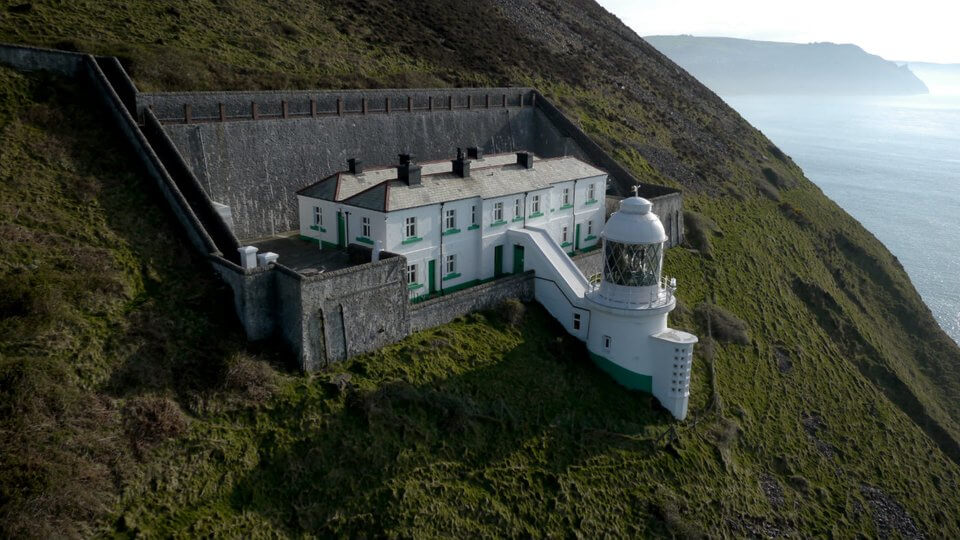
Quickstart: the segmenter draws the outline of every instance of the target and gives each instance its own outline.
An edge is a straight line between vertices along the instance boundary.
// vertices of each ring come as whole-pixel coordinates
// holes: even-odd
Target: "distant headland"
[[[817,43],[802,44],[715,37],[698,37],[687,35],[670,36],[645,36],[645,40],[717,93],[723,95],[752,94],[822,94],[845,95],[908,95],[929,93],[928,88],[909,68],[868,53],[853,44]]]

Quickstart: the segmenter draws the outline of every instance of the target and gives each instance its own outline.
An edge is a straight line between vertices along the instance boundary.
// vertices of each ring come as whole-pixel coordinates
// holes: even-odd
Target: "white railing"
[[[675,278],[664,276],[660,280],[658,288],[650,289],[648,293],[641,292],[639,286],[634,294],[629,293],[624,295],[624,289],[633,289],[633,287],[621,287],[619,296],[625,298],[621,301],[604,297],[604,301],[608,303],[621,304],[625,307],[632,308],[655,308],[667,305],[674,299],[676,288],[676,282]],[[589,277],[590,286],[587,292],[592,294],[600,290],[602,279],[602,274],[594,274]]]

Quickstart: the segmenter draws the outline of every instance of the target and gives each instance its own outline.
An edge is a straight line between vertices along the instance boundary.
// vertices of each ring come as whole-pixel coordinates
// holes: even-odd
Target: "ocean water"
[[[921,295],[944,330],[960,344],[960,95],[925,95],[905,97],[733,96],[723,98],[746,119],[763,132],[802,167],[808,177],[830,197],[880,239],[901,262]]]

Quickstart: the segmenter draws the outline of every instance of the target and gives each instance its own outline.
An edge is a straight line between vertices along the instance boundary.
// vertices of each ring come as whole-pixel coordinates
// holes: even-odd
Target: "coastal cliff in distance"
[[[866,52],[858,46],[850,44],[816,43],[804,44],[748,40],[742,39],[680,35],[676,36],[648,36],[644,39],[715,92],[722,95],[751,94],[824,94],[847,95],[907,95],[928,93],[928,88],[910,69]]]

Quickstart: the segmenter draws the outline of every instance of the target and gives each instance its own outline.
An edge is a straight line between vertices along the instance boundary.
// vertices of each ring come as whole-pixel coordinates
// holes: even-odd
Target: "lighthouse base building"
[[[416,164],[410,155],[401,154],[399,166],[365,169],[354,159],[349,168],[298,191],[302,239],[317,243],[320,249],[338,249],[354,240],[372,247],[374,261],[383,253],[405,257],[405,284],[411,302],[428,300],[511,274],[534,273],[534,298],[573,335],[585,342],[594,362],[624,386],[651,393],[678,419],[686,417],[694,335],[668,327],[668,315],[675,307],[676,280],[665,280],[661,273],[667,235],[649,200],[634,196],[621,201],[619,210],[605,221],[603,198],[607,173],[571,156],[543,160],[527,152],[485,156],[473,147],[453,160]],[[571,259],[571,252],[602,249],[603,274],[591,283]]]

